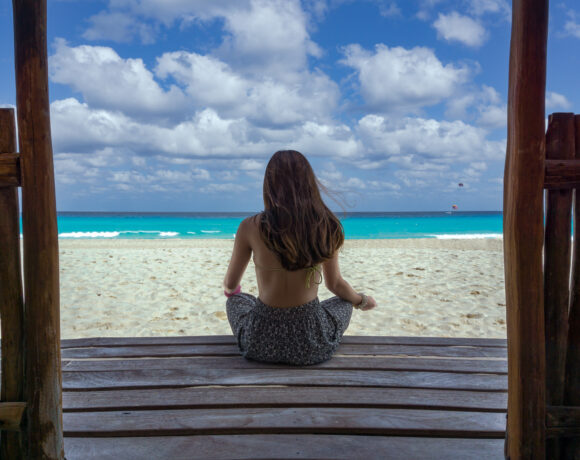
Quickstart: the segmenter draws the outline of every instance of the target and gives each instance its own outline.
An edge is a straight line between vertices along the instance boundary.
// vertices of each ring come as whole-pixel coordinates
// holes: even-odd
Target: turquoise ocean
[[[66,239],[198,239],[209,238],[232,239],[240,222],[252,213],[104,213],[82,212],[63,212],[58,214],[58,222],[59,238]],[[435,238],[443,239],[456,238],[466,239],[497,238],[502,237],[502,212],[452,212],[366,213],[354,212],[339,215],[343,225],[347,239]]]

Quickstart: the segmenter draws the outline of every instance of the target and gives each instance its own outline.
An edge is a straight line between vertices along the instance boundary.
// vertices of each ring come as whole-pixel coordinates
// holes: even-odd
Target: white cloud
[[[456,90],[467,78],[470,71],[464,67],[456,67],[451,64],[443,65],[431,49],[420,47],[416,47],[409,50],[401,47],[390,48],[382,44],[375,46],[375,53],[367,51],[358,45],[349,45],[344,50],[345,58],[340,62],[357,70],[361,93],[369,106],[382,112],[409,110],[416,110],[421,107],[434,105],[451,96]]]
[[[124,12],[107,12],[103,11],[93,16],[89,20],[91,26],[81,35],[88,40],[107,40],[122,43],[131,42],[135,36],[139,37],[141,42],[145,44],[153,44],[156,33],[156,27],[138,20],[131,15]]]
[[[469,5],[469,11],[476,16],[480,16],[487,13],[496,13],[504,16],[505,19],[509,20],[511,15],[511,8],[506,0],[470,0]]]
[[[484,129],[469,125],[461,121],[452,122],[418,118],[391,118],[375,115],[367,115],[359,121],[357,132],[367,151],[372,159],[383,157],[405,168],[421,169],[421,164],[425,162],[435,162],[441,165],[486,160],[494,160],[501,159],[505,152],[505,143],[486,140],[487,133]]]
[[[545,103],[547,109],[554,109],[558,108],[563,109],[569,109],[572,105],[568,99],[563,95],[555,92],[548,91],[546,94],[546,99]]]
[[[307,119],[326,119],[337,106],[339,95],[338,87],[329,77],[320,72],[311,73],[307,71],[294,74],[291,82],[286,82],[263,75],[253,77],[239,74],[226,63],[214,57],[185,52],[173,52],[162,55],[157,61],[156,74],[161,78],[174,78],[191,97],[194,104],[199,107],[212,107],[225,117],[245,117],[251,122],[260,125],[286,125],[300,123]]]
[[[246,191],[248,189],[244,186],[239,184],[233,183],[212,183],[208,185],[200,188],[200,192],[208,194],[223,193],[237,193]]]
[[[565,34],[576,38],[580,38],[580,23],[577,22],[577,16],[575,11],[571,10],[567,11],[568,18],[564,27]]]
[[[438,18],[433,24],[438,33],[438,37],[450,42],[459,42],[467,46],[474,47],[479,47],[483,44],[487,37],[487,33],[484,27],[478,22],[466,16],[464,16],[454,11],[447,15],[439,13]]]
[[[72,89],[81,93],[87,103],[94,107],[119,110],[129,114],[142,115],[168,115],[182,110],[185,106],[184,96],[179,88],[172,86],[166,91],[154,80],[154,76],[145,66],[142,59],[122,59],[112,48],[86,45],[71,48],[63,39],[57,39],[54,44],[55,52],[49,59],[50,77],[53,82],[69,85]]]

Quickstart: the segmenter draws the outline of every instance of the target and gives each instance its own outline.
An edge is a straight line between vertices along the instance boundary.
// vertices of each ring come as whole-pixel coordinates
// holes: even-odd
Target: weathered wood
[[[507,407],[507,392],[404,388],[373,388],[357,387],[355,396],[351,387],[297,387],[263,386],[221,387],[213,385],[204,387],[166,388],[162,389],[96,390],[88,392],[64,391],[63,396],[63,408],[65,412],[86,412],[112,410],[121,411],[128,410],[169,409],[237,407],[357,407],[434,409],[491,412],[505,412]]]
[[[507,361],[495,359],[458,359],[407,357],[349,357],[339,356],[325,362],[311,366],[312,369],[375,370],[396,370],[471,373],[484,373],[507,374]],[[288,365],[265,363],[243,359],[238,356],[220,357],[202,357],[155,359],[142,358],[134,359],[79,360],[69,361],[63,361],[63,372],[74,371],[107,371],[141,369],[177,369],[181,368],[196,369],[269,369],[284,368],[288,369]]]
[[[562,442],[563,452],[563,458],[570,459],[576,459],[576,453],[577,437],[580,437],[580,406],[547,406],[546,415],[547,436],[559,438],[570,438],[568,439],[558,439]]]
[[[153,460],[191,460],[194,451],[196,460],[229,460],[233,457],[240,460],[281,458],[288,459],[319,459],[324,458],[347,459],[432,460],[436,458],[471,460],[503,460],[502,440],[489,439],[423,438],[334,435],[235,435],[213,436],[178,437],[67,438],[65,446],[67,460],[141,460],[146,458]]]
[[[61,348],[108,347],[131,346],[129,347],[144,346],[173,345],[236,345],[235,338],[231,335],[211,335],[207,336],[181,336],[159,337],[105,337],[70,339],[64,339],[61,343]],[[342,340],[342,344],[355,345],[371,344],[378,345],[409,345],[432,346],[458,346],[481,347],[492,347],[507,348],[507,343],[506,339],[492,338],[441,337],[428,337],[414,336],[410,337],[390,336],[357,336],[345,335]]]
[[[417,410],[413,409],[333,408],[254,408],[162,410],[85,413],[64,413],[64,429],[66,437],[107,436],[148,436],[169,435],[233,434],[252,433],[292,434],[299,433],[420,436],[435,437],[504,438],[505,415],[501,413]]]
[[[568,320],[571,244],[571,225],[572,191],[568,189],[546,191],[546,219],[544,253],[544,289],[546,364],[546,404],[558,406],[563,403],[568,325]],[[546,139],[546,159],[574,159],[574,115],[570,113],[556,113],[550,115]]]
[[[26,403],[22,402],[2,402],[0,405],[0,430],[20,431],[24,412],[26,408]],[[11,458],[13,457],[3,457],[1,458]]]
[[[203,344],[194,346],[169,345],[165,346],[117,347],[70,348],[61,350],[63,359],[127,358],[148,357],[177,357],[200,356],[240,356],[237,346],[228,344],[210,345]],[[506,359],[506,349],[499,347],[480,347],[452,346],[434,347],[418,345],[382,345],[366,344],[358,345],[340,344],[336,356],[359,355],[372,355],[395,356],[399,355],[431,357],[476,358],[487,358]]]
[[[492,374],[464,374],[437,372],[375,371],[340,371],[297,368],[298,369],[249,369],[245,370],[211,369],[149,369],[102,372],[67,372],[63,384],[64,390],[85,391],[103,389],[156,388],[216,385],[268,385],[313,386],[385,387],[432,388],[489,391],[507,391],[507,380],[505,376]]]
[[[571,293],[568,321],[569,327],[568,331],[566,359],[566,372],[564,398],[564,404],[572,406],[580,406],[580,196],[577,188],[575,192],[574,217],[574,242],[572,268]],[[563,448],[568,458],[580,458],[580,439],[565,439]],[[580,115],[575,115],[575,158],[580,160]]]
[[[3,153],[0,157],[0,187],[15,187],[21,185],[21,179],[19,155],[15,153]],[[0,111],[9,111],[12,109],[0,109]],[[13,152],[16,148],[6,151],[7,152]],[[13,111],[11,116],[14,117]]]
[[[23,295],[21,280],[20,258],[20,223],[18,195],[17,189],[13,187],[0,187],[0,262],[0,323],[2,340],[1,345],[1,386],[0,401],[5,402],[15,402],[24,400],[24,372]],[[3,152],[14,152],[16,148],[16,137],[14,109],[0,109],[0,165],[3,158],[11,155]],[[0,441],[0,458],[18,459],[22,457],[22,448],[19,433],[9,433],[3,432]]]
[[[523,458],[543,458],[545,454],[545,368],[542,259],[543,237],[543,221],[542,202],[544,175],[545,137],[544,128],[547,37],[548,19],[548,0],[513,0],[512,5],[512,22],[509,73],[508,110],[508,133],[506,163],[504,179],[504,247],[509,361],[508,365],[509,387],[506,455],[513,460]]]
[[[548,160],[547,158],[545,165],[545,171],[544,188],[551,189],[570,189],[580,187],[580,163],[577,159],[571,160]]]
[[[27,402],[27,434],[28,457],[36,459],[64,459],[62,427],[60,360],[59,270],[58,257],[58,239],[55,198],[53,158],[52,153],[48,88],[46,25],[47,21],[46,0],[13,0],[16,92],[22,184],[22,216],[24,245],[25,316],[24,321],[27,332],[25,339],[26,362],[25,375],[25,398]]]

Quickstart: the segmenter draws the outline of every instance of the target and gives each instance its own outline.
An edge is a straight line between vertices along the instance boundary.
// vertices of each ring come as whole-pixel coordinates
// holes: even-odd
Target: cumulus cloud
[[[505,0],[470,0],[469,5],[469,11],[476,16],[480,16],[484,14],[491,14],[495,13],[504,16],[504,18],[509,20],[511,13],[511,9],[508,2]]]
[[[474,47],[479,47],[483,44],[487,37],[487,33],[484,27],[478,22],[470,17],[464,16],[454,11],[447,15],[439,13],[438,19],[432,24],[437,31],[438,37],[450,42],[459,42],[467,46]]]
[[[254,76],[243,75],[235,71],[225,62],[215,57],[182,51],[163,54],[157,61],[156,74],[161,78],[174,78],[192,98],[195,105],[203,107],[211,107],[228,117],[245,117],[254,123],[262,125],[283,125],[299,123],[307,119],[327,119],[338,104],[339,88],[328,76],[320,72],[303,71],[293,75],[292,82],[287,82],[262,74]]]
[[[118,110],[135,115],[168,115],[185,108],[184,94],[175,85],[165,90],[156,82],[152,73],[146,68],[142,59],[123,59],[112,48],[86,45],[71,47],[63,39],[57,39],[54,44],[55,52],[49,59],[50,78],[54,82],[67,85],[83,95],[84,100],[93,107]]]
[[[383,157],[406,168],[421,169],[421,164],[426,161],[441,164],[452,164],[458,162],[471,162],[479,160],[496,160],[502,158],[506,149],[504,143],[487,140],[487,131],[460,121],[439,121],[434,119],[386,117],[377,115],[368,115],[359,120],[357,132],[368,151],[373,153],[377,157]]]
[[[564,29],[565,33],[570,36],[577,38],[580,38],[580,24],[577,20],[576,12],[569,10],[568,13],[568,18],[565,24]]]
[[[554,92],[548,91],[546,94],[546,99],[545,103],[547,109],[569,109],[572,105],[568,99],[564,95]]]
[[[383,44],[376,45],[374,53],[367,50],[358,45],[354,44],[347,46],[344,50],[345,58],[340,62],[355,69],[358,73],[361,93],[369,107],[382,112],[397,111],[412,111],[427,106],[435,105],[453,94],[460,85],[465,82],[469,74],[469,70],[465,67],[457,67],[451,64],[444,65],[436,56],[432,50],[424,47],[417,47],[410,49],[399,47],[390,48]]]

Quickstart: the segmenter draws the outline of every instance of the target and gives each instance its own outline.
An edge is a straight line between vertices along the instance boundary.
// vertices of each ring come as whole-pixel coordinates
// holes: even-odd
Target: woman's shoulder
[[[259,230],[259,218],[260,214],[255,214],[257,215],[250,216],[242,220],[240,224],[238,229],[238,233],[242,235],[249,236],[256,234]]]

